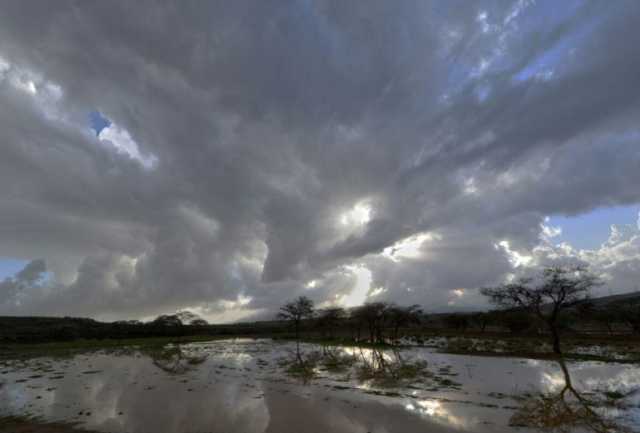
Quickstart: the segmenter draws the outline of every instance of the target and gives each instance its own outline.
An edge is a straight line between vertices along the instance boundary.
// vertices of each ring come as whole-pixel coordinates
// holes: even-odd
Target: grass
[[[547,337],[538,335],[524,335],[500,332],[465,332],[446,330],[418,330],[406,335],[420,346],[433,347],[444,353],[484,356],[513,357],[536,359],[554,359],[558,357],[551,352]],[[46,355],[51,356],[62,356],[76,354],[83,351],[114,349],[160,347],[170,343],[179,344],[220,340],[226,340],[232,338],[271,338],[275,341],[295,341],[294,334],[278,333],[271,335],[206,335],[167,337],[149,337],[125,339],[84,339],[69,341],[41,343],[22,343],[0,344],[0,358],[15,358]],[[608,336],[568,335],[563,338],[564,356],[573,360],[630,363],[640,362],[640,344],[636,344],[634,337],[614,338]],[[411,347],[410,345],[397,345],[386,343],[356,342],[351,338],[343,336],[332,338],[321,337],[309,333],[302,336],[301,341],[312,344],[337,347],[357,347],[375,349],[385,349]],[[579,348],[601,346],[607,348],[605,352],[597,354],[581,353]],[[445,344],[434,345],[432,339],[443,339]]]
[[[85,339],[59,342],[37,343],[0,345],[0,359],[5,358],[16,358],[42,356],[65,356],[74,355],[78,353],[102,350],[117,350],[129,348],[143,348],[147,349],[160,348],[168,344],[180,344],[228,339],[228,337],[218,336],[200,336],[160,337],[137,338],[127,339],[121,339],[83,340]]]

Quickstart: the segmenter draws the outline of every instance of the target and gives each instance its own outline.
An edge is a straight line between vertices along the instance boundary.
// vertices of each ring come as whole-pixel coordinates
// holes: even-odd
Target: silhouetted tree
[[[341,321],[343,321],[346,316],[346,313],[344,309],[340,307],[331,307],[319,311],[318,316],[318,325],[324,334],[326,330],[330,339],[334,337],[334,331]]]
[[[497,312],[496,319],[499,324],[507,328],[511,333],[522,333],[532,328],[535,319],[531,317],[531,313],[526,310],[520,310],[518,311],[503,311]]]
[[[492,323],[495,319],[495,315],[491,312],[478,312],[471,315],[471,321],[479,328],[481,332],[484,332],[487,326]]]
[[[399,328],[419,323],[422,315],[422,310],[420,306],[416,304],[405,307],[393,305],[388,308],[388,315],[389,321],[393,329],[393,341],[398,341]]]
[[[301,296],[293,301],[289,302],[280,308],[280,312],[278,314],[278,318],[289,321],[294,325],[296,342],[296,351],[298,358],[300,358],[299,345],[299,332],[301,321],[312,317],[314,313],[314,308],[313,301],[304,296]]]
[[[631,304],[622,304],[616,305],[615,311],[622,321],[626,323],[632,330],[635,334],[640,334],[640,303],[635,303]]]
[[[609,304],[602,306],[598,306],[591,302],[584,302],[577,306],[575,314],[575,319],[584,321],[585,319],[604,326],[607,330],[609,334],[613,334],[613,327],[615,323],[621,321],[620,308],[618,305]]]
[[[517,282],[504,284],[500,286],[491,288],[483,288],[480,292],[489,297],[491,302],[499,306],[509,308],[520,308],[532,311],[541,321],[545,323],[551,333],[553,350],[557,354],[561,353],[559,326],[560,313],[567,308],[587,298],[590,290],[600,283],[597,277],[590,273],[583,266],[559,267],[546,268],[538,280],[530,278],[521,278]]]
[[[447,327],[462,331],[463,332],[468,328],[470,321],[470,317],[464,314],[452,314],[445,316],[444,320]]]
[[[355,319],[365,325],[369,333],[369,339],[371,343],[379,342],[383,342],[383,337],[382,333],[389,308],[388,304],[381,302],[377,302],[373,303],[367,303],[357,308],[353,314]]]
[[[158,326],[182,326],[183,324],[179,317],[175,315],[160,315],[151,323]]]

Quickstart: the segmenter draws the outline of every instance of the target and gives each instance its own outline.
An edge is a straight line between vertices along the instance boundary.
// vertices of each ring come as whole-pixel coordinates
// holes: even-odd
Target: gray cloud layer
[[[286,299],[304,292],[319,302],[337,302],[357,287],[363,268],[371,272],[371,290],[380,298],[439,307],[481,305],[472,288],[504,279],[524,266],[559,258],[588,261],[609,275],[611,286],[627,290],[637,274],[640,248],[636,231],[625,238],[625,249],[610,263],[613,245],[587,254],[559,248],[545,237],[544,217],[551,214],[578,214],[598,207],[640,203],[640,161],[637,122],[640,111],[640,57],[634,40],[640,40],[640,4],[631,0],[612,3],[492,2],[487,5],[463,2],[385,1],[328,1],[184,2],[3,2],[0,28],[0,256],[41,259],[1,285],[0,314],[72,314],[111,318],[148,316],[180,308],[192,308],[225,320],[249,314],[267,314]],[[390,250],[405,238],[428,233],[414,253],[395,258]],[[98,137],[88,127],[88,114],[96,110],[114,123]],[[28,278],[42,275],[44,262],[52,275],[46,284]]]

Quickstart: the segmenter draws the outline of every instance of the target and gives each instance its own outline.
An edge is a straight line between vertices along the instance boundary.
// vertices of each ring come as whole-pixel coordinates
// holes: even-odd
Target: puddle
[[[568,403],[557,399],[568,382],[562,365],[555,361],[497,358],[436,353],[434,348],[417,347],[382,351],[349,347],[331,348],[302,343],[300,357],[296,353],[295,344],[264,340],[236,339],[149,349],[136,349],[79,354],[65,358],[37,358],[0,361],[0,415],[38,416],[45,420],[77,423],[84,428],[98,431],[139,433],[272,432],[282,433],[317,432],[516,432],[539,431],[541,427],[522,415],[548,409],[537,403],[549,402],[578,410],[579,397],[584,396],[592,406],[593,415],[622,429],[640,426],[640,365],[594,362],[566,362],[565,367],[575,394],[565,392]],[[590,431],[588,426],[577,424],[566,431]],[[530,427],[518,427],[524,420]]]

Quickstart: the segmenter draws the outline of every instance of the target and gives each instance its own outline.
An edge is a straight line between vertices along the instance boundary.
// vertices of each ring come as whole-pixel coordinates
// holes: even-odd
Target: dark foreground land
[[[115,348],[126,345],[160,345],[173,342],[180,343],[242,337],[292,340],[297,337],[288,322],[274,321],[218,325],[202,324],[182,324],[178,322],[101,322],[86,318],[22,317],[0,317],[0,357],[12,354],[98,348]],[[309,342],[367,346],[409,346],[433,345],[436,338],[439,351],[448,353],[535,358],[553,358],[548,334],[538,327],[514,327],[514,319],[488,325],[483,322],[479,325],[473,315],[436,315],[400,328],[384,326],[370,333],[366,325],[343,320],[327,328],[313,320],[302,322],[298,339]],[[561,331],[564,356],[582,359],[640,362],[640,334],[626,328],[606,329],[582,322],[575,322]],[[526,325],[531,323],[527,318],[521,319]]]
[[[95,433],[75,425],[61,422],[48,422],[34,418],[13,416],[9,416],[5,417],[0,417],[0,432],[23,433]]]

